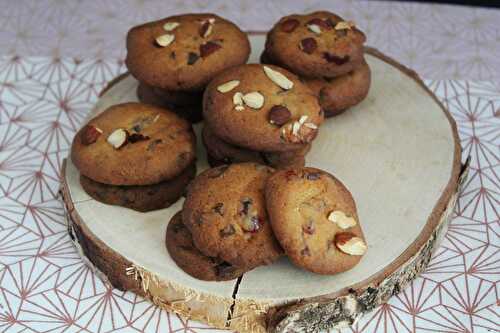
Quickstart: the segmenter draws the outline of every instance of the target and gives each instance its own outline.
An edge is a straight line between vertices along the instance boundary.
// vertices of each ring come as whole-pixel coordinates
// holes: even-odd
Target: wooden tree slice
[[[228,328],[244,332],[268,331],[285,332],[313,331],[351,324],[363,314],[399,292],[425,268],[453,210],[460,184],[466,176],[466,168],[461,168],[461,155],[456,126],[448,113],[414,73],[373,49],[368,49],[366,57],[372,71],[372,87],[366,100],[342,115],[326,121],[307,158],[308,165],[324,169],[336,175],[348,186],[357,202],[359,216],[368,242],[368,252],[353,270],[332,276],[320,276],[296,268],[285,258],[272,265],[258,268],[233,281],[207,282],[191,278],[175,265],[165,248],[164,235],[168,221],[182,206],[182,200],[167,209],[142,214],[125,208],[102,204],[89,197],[80,186],[78,172],[70,160],[66,160],[63,169],[62,193],[67,210],[70,234],[85,260],[103,279],[119,289],[132,291],[149,298],[157,305],[219,328]],[[123,75],[106,88],[92,112],[92,117],[115,103],[137,100],[135,92],[137,81],[129,75]],[[256,63],[264,44],[264,36],[252,36],[252,61]],[[207,167],[203,145],[198,141],[198,171]],[[199,134],[200,124],[195,129]]]

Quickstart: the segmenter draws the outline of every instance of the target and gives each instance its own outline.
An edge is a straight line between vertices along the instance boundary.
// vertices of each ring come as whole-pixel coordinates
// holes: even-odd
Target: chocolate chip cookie
[[[268,180],[265,191],[266,203],[272,227],[276,237],[286,253],[294,264],[307,270],[321,274],[334,274],[348,270],[357,264],[366,251],[367,247],[359,221],[354,200],[350,192],[338,179],[326,172],[318,169],[306,167],[279,171],[273,174]]]
[[[89,122],[75,136],[72,144],[71,157],[73,162],[81,174],[97,182],[112,185],[146,185],[155,184],[174,178],[194,162],[195,158],[195,137],[191,124],[168,110],[140,103],[126,103],[112,106]]]
[[[174,16],[134,27],[128,32],[126,64],[131,74],[141,82],[152,86],[171,91],[201,91],[212,78],[224,69],[245,63],[248,59],[250,51],[248,36],[233,23],[215,14],[205,13],[207,14],[189,14]]]
[[[109,185],[96,182],[82,175],[80,177],[80,182],[86,193],[96,200],[105,204],[121,206],[143,212],[166,208],[176,202],[183,194],[188,184],[194,177],[196,173],[196,166],[194,162],[177,176],[172,179],[155,184],[150,185],[126,186]]]
[[[353,70],[353,71],[339,77],[331,79],[304,79],[304,81],[318,96],[320,105],[324,112],[326,117],[331,117],[339,114],[364,100],[368,94],[371,82],[371,71],[365,60],[361,65]]]
[[[224,141],[240,147],[258,151],[273,152],[295,150],[302,148],[313,141],[324,118],[316,97],[308,87],[299,80],[297,76],[281,68],[271,65],[250,64],[230,68],[212,80],[205,91],[203,105],[204,119],[215,135]]]
[[[283,253],[273,234],[268,221],[264,198],[264,186],[273,169],[266,166],[253,163],[243,163],[222,166],[206,170],[196,177],[189,186],[183,208],[183,222],[191,232],[195,246],[206,256],[217,257],[231,264],[246,270],[275,261]]]
[[[209,281],[224,281],[234,279],[242,275],[244,271],[220,259],[203,255],[194,245],[191,234],[182,221],[182,215],[179,211],[172,218],[167,228],[166,235],[166,246],[169,253],[172,258],[180,268],[188,274],[198,279]]]
[[[235,146],[225,142],[214,135],[208,126],[204,126],[202,133],[202,139],[206,149],[209,164],[213,167],[225,164],[251,162],[268,165],[272,167],[280,169],[292,167],[302,167],[305,163],[305,156],[310,149],[310,144],[306,145],[298,150],[279,152],[259,152]]]
[[[202,93],[198,92],[184,92],[180,91],[176,92],[168,91],[149,86],[143,83],[139,83],[137,90],[137,96],[140,102],[168,109],[191,122],[194,123],[198,122],[202,120]]]
[[[300,76],[309,77],[326,77],[330,78],[337,77],[350,72],[362,62],[363,56],[363,44],[366,39],[365,35],[350,22],[333,13],[325,11],[319,11],[304,15],[291,15],[282,18],[268,33],[265,47],[266,53],[273,63],[277,63]]]

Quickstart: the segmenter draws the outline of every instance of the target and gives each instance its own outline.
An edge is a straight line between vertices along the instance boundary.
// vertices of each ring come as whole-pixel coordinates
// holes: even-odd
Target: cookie
[[[189,186],[183,208],[183,222],[191,232],[195,246],[206,256],[217,257],[231,264],[246,270],[275,261],[283,253],[272,232],[267,215],[264,198],[264,188],[266,181],[274,169],[254,163],[242,163],[222,166],[204,171],[193,180]]]
[[[294,264],[312,272],[323,274],[333,274],[349,270],[359,262],[367,247],[359,221],[354,200],[350,192],[338,179],[326,172],[318,169],[306,167],[302,168],[278,171],[271,176],[267,183],[265,193],[266,203],[272,227],[276,237],[286,253]]]
[[[152,86],[171,91],[201,91],[215,75],[227,68],[246,63],[250,52],[250,45],[247,35],[243,32],[233,23],[214,14],[189,14],[174,16],[134,27],[128,32],[126,64],[131,74],[141,82]]]
[[[273,63],[277,63],[300,76],[309,77],[337,77],[349,73],[363,61],[363,44],[366,39],[365,35],[350,22],[345,21],[339,16],[327,11],[318,11],[304,15],[292,15],[284,17],[270,30],[267,36],[265,48],[267,55]]]
[[[310,143],[297,150],[281,152],[260,152],[238,147],[225,142],[214,135],[208,126],[204,126],[202,133],[202,139],[206,149],[210,166],[214,167],[225,164],[251,162],[268,165],[275,168],[303,167],[305,163],[305,156],[310,149]]]
[[[166,208],[176,202],[183,194],[190,181],[195,177],[196,171],[196,165],[192,162],[182,173],[170,180],[164,181],[157,184],[133,186],[125,186],[109,185],[96,182],[82,175],[80,177],[80,182],[82,187],[86,193],[96,200],[105,204],[122,206],[142,212]]]
[[[81,174],[97,182],[112,185],[145,185],[156,184],[174,178],[195,161],[195,137],[191,124],[168,110],[140,103],[125,103],[112,106],[99,115],[88,122],[75,136],[72,143],[71,156],[73,162]]]
[[[187,93],[179,92],[179,97],[175,92],[160,90],[142,83],[139,83],[137,90],[137,96],[140,102],[168,109],[191,122],[194,123],[198,122],[202,120],[202,94],[198,93]],[[191,95],[191,99],[187,98]]]
[[[235,279],[242,275],[245,271],[238,268],[220,259],[206,256],[204,255],[194,246],[191,234],[182,221],[182,215],[179,211],[172,218],[168,224],[165,239],[167,249],[174,262],[186,273],[200,280],[213,281],[223,281]]]
[[[352,71],[336,78],[300,78],[314,93],[319,99],[319,103],[326,117],[331,117],[340,114],[350,107],[356,105],[366,98],[368,94],[371,82],[371,72],[367,63],[364,59],[361,64]],[[274,64],[264,50],[260,57],[261,64]]]
[[[215,135],[224,141],[240,147],[258,151],[273,152],[295,150],[299,149],[313,141],[324,118],[316,97],[308,87],[299,80],[297,76],[281,68],[271,65],[249,64],[231,68],[225,71],[212,80],[206,89],[203,102],[203,113],[206,124],[211,128]]]
[[[339,114],[364,100],[368,94],[371,82],[371,71],[365,60],[362,64],[351,72],[339,77],[331,79],[304,79],[304,81],[318,96],[320,105],[324,112],[326,117],[331,117]]]

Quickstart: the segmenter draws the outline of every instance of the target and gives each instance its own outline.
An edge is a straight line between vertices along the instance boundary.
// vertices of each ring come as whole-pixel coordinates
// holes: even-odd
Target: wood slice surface
[[[461,155],[456,126],[448,113],[415,73],[373,49],[367,49],[367,60],[372,71],[372,87],[365,101],[341,115],[325,122],[307,157],[307,165],[325,169],[340,178],[351,191],[357,203],[359,216],[368,242],[368,252],[354,269],[334,276],[321,276],[298,269],[285,258],[272,265],[258,268],[233,281],[219,282],[200,281],[189,276],[177,267],[165,249],[164,235],[168,221],[182,206],[182,199],[167,209],[146,213],[140,213],[121,207],[105,205],[94,200],[85,193],[79,183],[79,173],[69,159],[63,165],[62,193],[67,211],[69,231],[84,260],[107,282],[122,290],[130,290],[148,298],[163,308],[219,328],[227,328],[243,332],[275,331],[280,332],[312,331],[339,327],[352,323],[365,313],[399,292],[425,268],[452,213],[460,184],[466,176],[466,168],[461,168]],[[91,114],[91,118],[113,104],[136,100],[137,81],[129,75],[123,75],[106,87]],[[257,62],[263,47],[265,36],[251,36],[252,52],[250,62]],[[208,167],[198,125],[194,127],[198,135],[198,172]]]

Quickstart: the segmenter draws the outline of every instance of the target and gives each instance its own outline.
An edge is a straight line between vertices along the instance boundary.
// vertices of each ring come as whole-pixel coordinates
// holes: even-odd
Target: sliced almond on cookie
[[[343,211],[337,210],[336,211],[332,211],[328,216],[328,220],[335,223],[336,224],[342,229],[347,229],[353,227],[357,224],[356,220],[352,217],[351,216],[347,216]]]
[[[120,149],[122,147],[127,144],[128,133],[125,129],[119,128],[114,131],[108,136],[107,141],[110,144],[116,149]]]
[[[340,21],[342,22],[338,22],[335,26],[335,30],[343,30],[348,29],[348,30],[352,29],[355,25],[354,22],[350,21]]]
[[[335,244],[338,249],[343,252],[350,255],[362,255],[367,251],[367,247],[364,241],[360,238],[351,233],[346,232],[344,233],[340,233],[335,236]]]
[[[316,34],[321,34],[321,29],[319,25],[315,24],[308,24],[307,26],[310,31],[315,33]]]
[[[166,31],[172,31],[177,28],[180,24],[181,23],[175,22],[168,22],[163,25],[163,29]]]
[[[217,89],[219,92],[224,93],[228,92],[232,90],[240,84],[240,81],[238,80],[232,80],[218,86]]]
[[[168,46],[169,45],[175,40],[175,36],[172,34],[165,34],[160,36],[159,35],[156,39],[156,42],[159,46],[164,47]]]
[[[293,82],[286,77],[286,76],[279,72],[274,70],[267,66],[263,66],[264,71],[268,78],[276,84],[283,89],[288,90],[292,88],[293,88]]]
[[[242,99],[244,103],[248,106],[253,109],[260,109],[264,104],[264,97],[261,93],[257,92],[251,92],[242,96]]]

